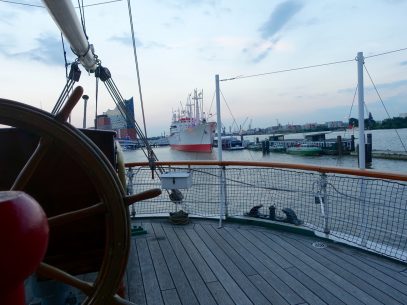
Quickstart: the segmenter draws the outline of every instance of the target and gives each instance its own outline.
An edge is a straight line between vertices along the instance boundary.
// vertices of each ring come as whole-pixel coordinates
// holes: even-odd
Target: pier
[[[137,149],[143,147],[145,147],[144,142],[138,139],[134,140],[122,139],[117,139],[117,140],[122,147],[122,148],[127,149]],[[168,138],[166,137],[158,137],[156,138],[149,138],[148,141],[151,147],[156,147],[167,146],[169,145]]]
[[[284,135],[280,134],[276,135],[272,135],[265,139],[260,141],[258,137],[253,145],[249,145],[248,149],[256,150],[260,150],[264,153],[275,152],[283,152],[287,149],[304,143],[321,148],[324,154],[333,155],[347,155],[355,150],[355,137],[353,136],[347,139],[340,136],[336,138],[330,139],[326,139],[325,135],[328,134],[325,132],[320,132],[316,133],[305,134],[303,139],[284,139]],[[273,148],[279,148],[277,150]]]
[[[407,153],[402,151],[379,150],[378,150],[372,150],[371,155],[372,153],[372,158],[388,159],[393,160],[402,160],[407,161]],[[351,155],[357,156],[357,152],[355,151],[356,152],[351,152]]]

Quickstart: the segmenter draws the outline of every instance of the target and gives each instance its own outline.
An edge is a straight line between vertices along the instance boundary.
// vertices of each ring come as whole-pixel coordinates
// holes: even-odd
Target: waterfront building
[[[134,113],[134,108],[133,97],[128,100],[124,101],[126,112],[126,118],[124,118],[120,111],[117,107],[113,109],[109,109],[101,115],[97,115],[96,123],[97,129],[110,130],[116,131],[118,139],[123,139],[136,140],[137,136],[136,135]]]

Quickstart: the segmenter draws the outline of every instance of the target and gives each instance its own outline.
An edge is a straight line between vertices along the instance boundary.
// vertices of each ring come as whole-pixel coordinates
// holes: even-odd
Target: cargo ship
[[[172,121],[170,128],[170,134],[168,138],[171,149],[189,152],[203,152],[208,153],[212,152],[214,134],[216,127],[216,122],[209,122],[204,112],[202,111],[203,107],[203,91],[198,92],[195,88],[193,95],[191,93],[188,97],[187,103],[183,109],[173,112]]]

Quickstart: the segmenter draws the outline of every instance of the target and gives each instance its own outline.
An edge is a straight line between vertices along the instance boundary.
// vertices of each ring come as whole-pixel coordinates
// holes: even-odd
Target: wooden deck
[[[182,304],[187,305],[208,304],[302,304],[407,304],[407,265],[395,262],[357,250],[333,243],[325,243],[327,248],[316,248],[312,244],[320,239],[257,227],[227,223],[222,229],[218,229],[218,223],[206,220],[194,220],[189,225],[175,226],[164,220],[149,220],[135,223],[147,230],[148,234],[133,237],[128,270],[126,275],[129,300],[137,304],[159,305]]]

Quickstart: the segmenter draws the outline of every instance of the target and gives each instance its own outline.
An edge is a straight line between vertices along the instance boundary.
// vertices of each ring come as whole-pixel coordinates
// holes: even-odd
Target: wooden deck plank
[[[179,262],[197,298],[199,303],[205,305],[216,305],[216,302],[209,290],[206,286],[196,267],[194,265],[192,261],[183,247],[182,242],[180,241],[175,233],[173,228],[169,226],[163,226],[167,238],[170,243]],[[181,228],[176,230],[182,230]]]
[[[249,241],[245,240],[243,244],[251,251],[247,250],[243,252],[248,262],[253,265],[256,270],[265,278],[270,278],[270,272],[272,272],[289,287],[297,294],[301,296],[301,298],[313,304],[324,304],[324,301],[316,294],[303,283],[293,276],[286,270],[290,268],[282,268],[275,263],[276,262],[266,263],[271,260],[265,257],[260,250],[256,249]],[[229,243],[234,245],[239,244],[237,240],[233,238],[228,229],[224,230],[219,230],[219,234],[221,234]],[[276,285],[276,280],[272,279],[269,281],[273,287]],[[292,296],[292,292],[288,291],[288,295]],[[234,235],[239,239],[241,239],[238,235]],[[257,253],[256,257],[251,253]],[[279,291],[283,291],[285,290],[277,289]],[[261,262],[258,260],[261,259]],[[278,288],[278,286],[274,287]]]
[[[360,269],[355,265],[349,263],[345,260],[342,259],[340,255],[337,255],[336,245],[328,244],[327,248],[321,249],[317,249],[303,243],[295,239],[290,239],[289,242],[304,252],[315,258],[325,266],[342,277],[360,288],[384,304],[395,304],[399,305],[403,304],[407,304],[407,296],[401,293],[385,282],[381,281]],[[340,254],[342,254],[342,250],[339,250]]]
[[[198,250],[193,244],[189,238],[184,232],[179,230],[175,230],[175,232],[178,237],[182,242],[183,247],[192,261],[194,265],[199,272],[202,278],[206,283],[218,281],[218,280],[207,263]]]
[[[208,248],[206,245],[194,230],[195,229],[185,229],[185,231],[195,246],[200,252],[220,282],[234,302],[237,304],[245,305],[248,304],[252,305],[253,304],[239,286],[229,274],[215,256]]]
[[[165,305],[182,305],[182,304],[177,293],[176,289],[172,289],[168,290],[162,291],[162,294]]]
[[[240,245],[250,250],[253,255],[261,261],[264,267],[258,269],[259,273],[267,280],[269,284],[273,287],[291,304],[296,304],[307,301],[313,304],[325,304],[314,292],[310,290],[300,282],[293,277],[282,268],[277,262],[273,260],[273,255],[275,251],[270,251],[270,248],[265,245],[252,236],[246,234],[245,230],[231,230],[227,229],[234,237],[241,240]],[[260,234],[261,232],[256,231],[255,234]],[[289,266],[294,265],[290,262]]]
[[[144,291],[144,286],[142,281],[141,270],[137,251],[135,238],[132,238],[131,241],[130,252],[128,266],[126,270],[126,281],[127,281],[126,285],[128,297],[129,300],[137,304],[146,305],[146,299]]]
[[[345,289],[349,293],[365,304],[377,305],[381,304],[380,302],[357,286],[342,277],[325,266],[320,262],[297,249],[284,239],[274,234],[262,233],[263,238],[260,239],[266,244],[267,240],[272,240],[275,244],[280,245],[283,250],[292,252],[296,254],[297,259],[299,259],[305,264],[309,266],[316,271]]]
[[[174,279],[174,283],[181,301],[184,304],[189,304],[194,305],[199,303],[184,272],[174,252],[174,251],[166,237],[165,233],[160,223],[153,223],[152,226],[157,239],[166,261],[172,277]]]
[[[249,298],[254,304],[271,304],[264,296],[251,282],[243,273],[226,254],[221,247],[220,248],[208,233],[207,233],[201,225],[195,225],[195,230],[211,251],[216,257],[223,266]]]
[[[274,231],[259,227],[225,223],[225,228],[217,229],[217,223],[209,220],[204,221],[193,219],[192,224],[181,226],[174,226],[166,221],[145,219],[137,222],[147,230],[148,234],[133,237],[128,267],[125,275],[129,300],[137,304],[144,305],[162,304],[169,305],[189,305],[276,304],[291,305],[320,304],[338,305],[351,304],[386,304],[393,305],[407,304],[406,265],[386,260],[377,256],[338,244],[330,244],[324,249],[317,249],[311,246],[316,237],[307,237],[286,232]]]
[[[399,273],[389,269],[383,268],[378,269],[376,264],[373,266],[368,262],[361,260],[354,255],[356,254],[341,253],[341,258],[345,260],[358,268],[364,272],[368,273],[369,275],[380,279],[386,283],[404,294],[407,289],[407,285],[403,276]],[[331,253],[336,253],[332,249],[328,248]],[[371,256],[374,257],[374,255]]]
[[[323,287],[329,291],[335,291],[335,296],[339,298],[347,304],[361,304],[363,303],[347,292],[342,286],[335,283],[329,278],[305,264],[300,259],[302,254],[297,251],[289,251],[283,247],[273,243],[272,246],[274,249],[274,251],[277,251],[283,255],[293,263],[293,265],[300,269],[303,273],[307,274],[319,283]],[[255,235],[248,230],[244,229],[239,229],[238,232],[242,234],[248,238],[252,243],[267,255],[267,257],[272,258],[269,248],[267,244],[271,244],[270,242],[266,243],[262,240],[262,236],[263,232],[258,232],[257,231]],[[275,272],[279,272],[279,277],[285,277],[285,271],[281,271],[278,267],[274,267]]]
[[[136,239],[137,250],[139,257],[141,271],[146,299],[148,305],[162,305],[164,304],[160,293],[156,293],[161,290],[160,289],[157,278],[155,272],[152,259],[151,258],[150,253],[148,249],[147,240],[143,238],[144,239]]]
[[[211,282],[207,284],[207,285],[215,299],[218,305],[233,305],[235,304],[227,292],[224,288],[220,283],[216,281],[217,282]]]
[[[373,254],[369,260],[365,259],[365,260],[358,257],[360,251],[351,253],[345,252],[342,258],[357,266],[366,272],[374,276],[378,276],[379,278],[383,278],[385,282],[394,287],[400,291],[404,291],[407,290],[407,278],[401,274],[401,271],[393,271],[395,270],[386,267],[380,264],[374,263],[373,264],[372,260],[377,257]],[[406,268],[406,264],[400,264],[400,269],[402,270],[403,267]],[[376,258],[380,261],[384,260],[379,257]]]
[[[249,276],[249,278],[253,284],[261,290],[266,292],[265,297],[274,305],[287,305],[289,304],[272,286],[264,279],[259,275],[251,275],[253,276]]]
[[[357,254],[358,259],[368,264],[373,267],[380,270],[389,270],[397,272],[401,272],[402,271],[406,268],[406,264],[401,263],[385,257],[381,257],[377,255],[371,255],[370,253],[351,248],[344,248],[344,252],[350,255]]]
[[[337,297],[328,290],[323,287],[316,281],[295,267],[291,267],[286,269],[285,270],[298,280],[305,286],[316,294],[325,302],[330,305],[343,305],[345,304],[341,299]]]
[[[147,239],[147,241],[151,256],[159,284],[161,290],[165,290],[174,289],[175,287],[169,271],[165,260],[157,240],[155,239]]]
[[[219,234],[214,231],[222,231],[222,229],[216,229],[210,224],[205,224],[201,226],[205,229],[205,230],[211,237],[222,249],[231,261],[247,276],[254,275],[258,272],[254,270],[240,254],[237,249],[229,245],[226,240],[222,239]]]

